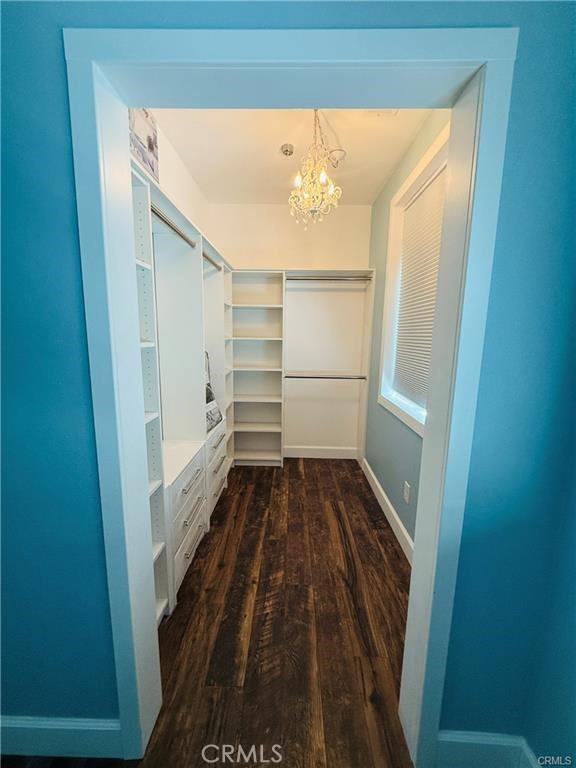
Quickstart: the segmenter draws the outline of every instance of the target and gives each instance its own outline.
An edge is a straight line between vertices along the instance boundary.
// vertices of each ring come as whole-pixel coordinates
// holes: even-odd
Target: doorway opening
[[[427,396],[426,430],[423,443],[408,620],[400,701],[400,717],[413,761],[422,768],[434,765],[446,656],[489,284],[493,248],[516,36],[515,30],[421,30],[253,32],[67,30],[66,37],[86,308],[118,688],[123,756],[141,756],[160,708],[159,665],[149,661],[157,657],[156,618],[148,589],[141,590],[140,576],[147,539],[140,526],[146,458],[144,442],[130,439],[142,431],[139,402],[130,402],[141,375],[141,351],[132,340],[138,317],[132,267],[122,257],[134,247],[131,176],[126,131],[128,107],[181,108],[450,108],[452,112],[446,197],[438,277],[438,293]],[[294,60],[294,50],[307,50],[306,61]],[[347,51],[340,60],[333,51]]]

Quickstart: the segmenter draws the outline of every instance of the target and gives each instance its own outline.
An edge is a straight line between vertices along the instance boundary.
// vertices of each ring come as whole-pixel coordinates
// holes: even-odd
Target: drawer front
[[[207,511],[209,516],[211,515],[213,510],[216,505],[219,498],[226,483],[227,475],[227,467],[226,454],[224,450],[224,460],[220,465],[220,458],[215,463],[214,469],[218,468],[218,472],[216,473],[211,472],[211,475],[208,488],[208,506]]]
[[[206,462],[207,466],[211,464],[216,455],[225,443],[226,431],[226,421],[224,420],[216,426],[210,435],[206,447],[207,453]]]
[[[219,475],[226,461],[227,455],[226,445],[224,441],[219,446],[217,451],[214,455],[207,469],[207,485],[208,489],[213,486],[215,478]]]
[[[199,509],[191,523],[189,530],[177,551],[174,560],[174,574],[176,591],[178,591],[183,579],[206,529],[205,521],[206,511],[204,502]]]
[[[173,518],[177,515],[186,503],[196,484],[200,479],[204,471],[204,447],[195,457],[172,485],[171,488],[171,505]]]
[[[202,476],[188,495],[188,499],[174,520],[172,526],[172,540],[173,551],[177,551],[193,524],[196,518],[198,513],[206,499],[204,477]]]

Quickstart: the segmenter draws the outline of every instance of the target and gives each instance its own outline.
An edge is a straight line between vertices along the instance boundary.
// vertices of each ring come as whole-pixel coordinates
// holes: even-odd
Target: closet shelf
[[[282,403],[282,395],[280,394],[275,395],[267,394],[234,394],[233,398],[234,402],[241,403]]]
[[[233,303],[232,306],[235,310],[237,308],[258,309],[283,309],[283,304],[257,303]]]
[[[236,449],[234,456],[235,460],[242,461],[281,461],[281,450],[251,449]]]
[[[161,622],[167,607],[168,603],[168,599],[164,597],[165,598],[156,598],[156,615],[157,627]]]
[[[139,259],[136,259],[136,265],[138,268],[150,271],[152,270],[152,266],[151,264],[146,262]]]
[[[256,432],[279,433],[282,431],[281,422],[235,422],[234,427],[234,432]]]
[[[153,545],[153,562],[155,563],[163,552],[165,551],[166,546],[165,542],[154,542]]]
[[[280,342],[283,340],[281,336],[235,336],[231,339],[234,341],[276,341]]]
[[[235,366],[233,370],[236,372],[282,372],[282,367],[269,367],[257,365],[244,365],[242,366]]]
[[[145,424],[147,424],[153,421],[159,417],[159,413],[157,412],[145,412]]]
[[[142,340],[140,342],[140,347],[144,349],[145,348],[155,348],[156,344],[152,341]]]
[[[151,481],[149,484],[149,496],[151,496],[162,487],[162,480],[157,480],[155,481]]]

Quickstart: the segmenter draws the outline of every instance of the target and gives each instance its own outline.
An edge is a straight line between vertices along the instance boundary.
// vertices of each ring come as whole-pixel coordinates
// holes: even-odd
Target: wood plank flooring
[[[205,768],[201,747],[207,744],[242,746],[246,753],[253,744],[270,760],[272,745],[282,745],[282,766],[289,768],[411,768],[398,717],[397,708],[410,573],[407,562],[356,461],[287,459],[284,468],[244,467],[231,470],[228,487],[212,516],[210,533],[203,541],[181,588],[177,610],[159,627],[164,704],[144,760],[134,764],[142,768]],[[122,761],[8,758],[5,768],[112,768]],[[243,766],[261,766],[260,760],[246,761]]]

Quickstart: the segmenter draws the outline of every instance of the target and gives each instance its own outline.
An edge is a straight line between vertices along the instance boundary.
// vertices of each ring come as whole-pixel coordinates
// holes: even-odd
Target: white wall
[[[158,131],[160,184],[167,195],[234,267],[317,268],[367,268],[369,263],[370,225],[371,207],[358,205],[342,206],[328,215],[321,224],[311,225],[307,231],[290,216],[288,204],[273,204],[219,205],[209,203],[160,127]]]
[[[172,145],[159,126],[158,127],[159,181],[163,190],[180,211],[188,217],[193,224],[211,240],[211,216],[210,205]]]
[[[281,204],[225,205],[213,206],[214,226],[222,252],[236,267],[315,268],[326,268],[333,267],[368,268],[369,262],[370,220],[371,206],[342,206],[331,212],[320,224],[310,225],[307,231],[290,214],[288,204]]]

